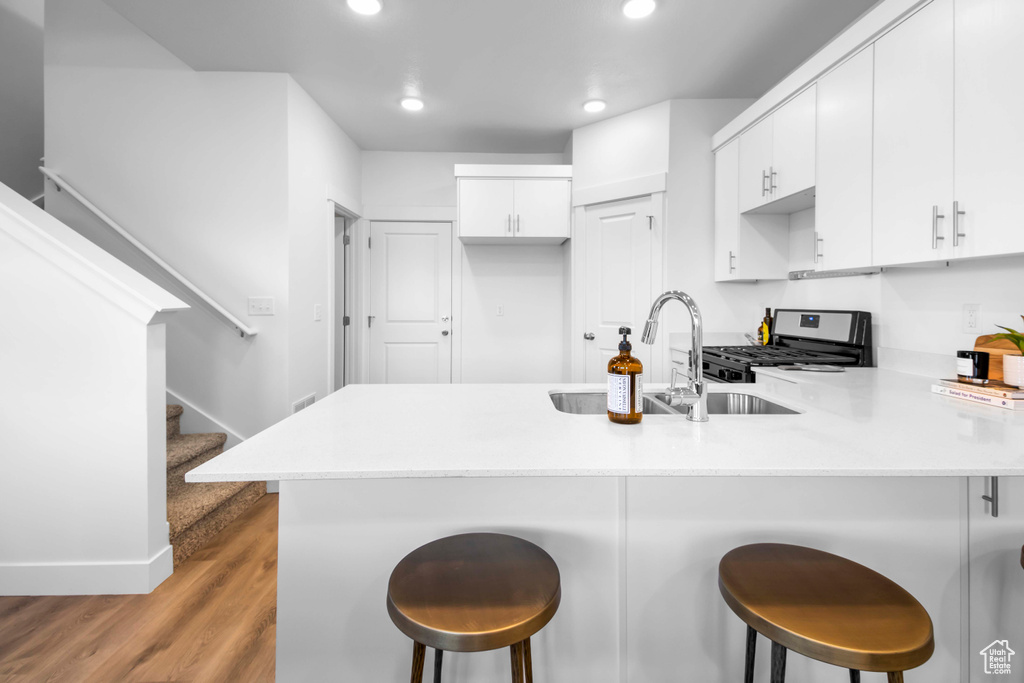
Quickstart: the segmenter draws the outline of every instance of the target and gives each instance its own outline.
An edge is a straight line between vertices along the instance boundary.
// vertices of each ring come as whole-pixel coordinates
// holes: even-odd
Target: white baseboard
[[[182,405],[184,411],[181,417],[181,433],[224,433],[228,436],[224,447],[225,451],[239,444],[246,438],[231,428],[219,422],[193,403],[168,388],[166,389],[167,402]]]
[[[173,573],[173,550],[169,544],[147,560],[132,562],[47,563],[35,564],[0,564],[0,596],[89,595],[148,594]]]

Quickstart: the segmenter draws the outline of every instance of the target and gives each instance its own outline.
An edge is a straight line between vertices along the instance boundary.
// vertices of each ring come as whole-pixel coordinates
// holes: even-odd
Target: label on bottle
[[[643,395],[642,391],[643,381],[643,375],[641,373],[635,375],[635,412],[639,414],[643,414]]]
[[[630,397],[629,393],[630,379],[628,375],[618,375],[609,373],[607,376],[607,410],[615,414],[628,415],[630,412]]]

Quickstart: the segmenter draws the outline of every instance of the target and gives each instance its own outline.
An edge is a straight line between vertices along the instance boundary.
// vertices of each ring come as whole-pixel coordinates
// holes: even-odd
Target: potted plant
[[[1004,383],[1024,388],[1024,334],[1008,327],[997,325],[1001,329],[1007,332],[993,335],[993,339],[1005,339],[1017,346],[1021,354],[1007,354],[1003,356],[1003,363]]]

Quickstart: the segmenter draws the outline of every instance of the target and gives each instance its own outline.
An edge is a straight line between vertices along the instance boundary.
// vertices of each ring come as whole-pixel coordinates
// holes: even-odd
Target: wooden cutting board
[[[983,351],[990,354],[989,369],[988,379],[1001,381],[1004,379],[1003,368],[1003,361],[1002,356],[1008,354],[1020,355],[1020,349],[1011,341],[1004,339],[993,339],[994,335],[985,335],[977,337],[974,348],[975,351]]]

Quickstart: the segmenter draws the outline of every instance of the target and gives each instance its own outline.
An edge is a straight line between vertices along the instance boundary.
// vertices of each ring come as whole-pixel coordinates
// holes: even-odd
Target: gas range
[[[756,367],[777,366],[794,366],[821,369],[828,367],[869,367],[873,365],[871,330],[871,314],[866,312],[798,309],[776,309],[769,346],[719,346],[703,347],[703,374],[708,381],[734,383],[756,381]]]

